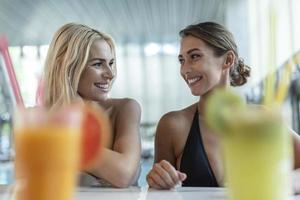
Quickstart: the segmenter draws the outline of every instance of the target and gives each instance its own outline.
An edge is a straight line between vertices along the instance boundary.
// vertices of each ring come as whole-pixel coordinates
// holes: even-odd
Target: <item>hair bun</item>
[[[251,69],[250,67],[244,64],[244,60],[241,58],[238,59],[238,64],[237,69],[240,75],[241,75],[246,78],[250,77],[250,73]]]
[[[250,77],[251,68],[245,64],[244,65],[244,60],[242,58],[238,58],[238,62],[236,66],[234,66],[230,73],[231,77],[231,85],[234,86],[239,86],[245,84],[247,82],[247,78]]]

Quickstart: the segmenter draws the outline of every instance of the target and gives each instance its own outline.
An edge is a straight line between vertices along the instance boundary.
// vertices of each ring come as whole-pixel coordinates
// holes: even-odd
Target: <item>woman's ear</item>
[[[232,67],[233,65],[234,67],[234,62],[236,57],[234,52],[232,50],[228,50],[230,51],[226,52],[225,56],[225,60],[223,65],[223,69],[228,69]]]

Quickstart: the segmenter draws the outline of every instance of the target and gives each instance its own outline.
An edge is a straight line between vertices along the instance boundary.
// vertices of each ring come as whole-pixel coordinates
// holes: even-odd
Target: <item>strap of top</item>
[[[212,170],[205,151],[200,131],[199,125],[198,110],[196,110],[193,120],[191,128],[185,145],[181,161],[180,167],[180,171],[186,173],[188,178],[183,182],[183,186],[208,187],[218,187],[217,182]]]

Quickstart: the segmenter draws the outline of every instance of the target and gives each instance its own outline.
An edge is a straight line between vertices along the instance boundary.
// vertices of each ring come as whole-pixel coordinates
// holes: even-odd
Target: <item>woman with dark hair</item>
[[[155,140],[155,163],[152,169],[147,176],[147,181],[150,187],[161,189],[168,189],[182,183],[183,186],[212,187],[224,186],[224,174],[221,161],[220,148],[220,142],[216,133],[209,129],[205,121],[204,112],[206,100],[211,92],[220,87],[224,88],[232,86],[239,86],[245,84],[250,74],[250,67],[245,64],[238,54],[237,47],[232,34],[222,25],[212,22],[206,22],[193,25],[191,25],[180,31],[181,40],[180,51],[178,58],[181,65],[180,71],[181,75],[190,89],[192,94],[200,97],[199,101],[181,110],[171,112],[166,114],[160,119],[157,130]],[[295,154],[300,155],[300,137],[293,133]],[[295,158],[295,167],[300,168],[300,157]]]

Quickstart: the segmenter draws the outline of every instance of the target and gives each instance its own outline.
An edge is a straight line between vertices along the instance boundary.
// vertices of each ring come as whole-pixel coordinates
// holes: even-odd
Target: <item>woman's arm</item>
[[[96,176],[104,179],[113,185],[122,188],[130,186],[135,180],[133,180],[138,172],[140,163],[141,148],[141,144],[139,130],[141,114],[141,110],[139,104],[134,100],[130,99],[126,99],[124,103],[118,112],[118,115],[116,120],[115,129],[116,131],[112,150],[107,148],[104,149],[101,155],[101,159],[98,161],[96,161],[92,168],[88,171]]]
[[[296,169],[300,168],[300,137],[297,133],[290,129],[290,131],[292,135],[293,143],[294,159],[294,168]]]
[[[161,118],[158,124],[155,137],[155,150],[154,163],[158,163],[162,160],[166,160],[172,164],[174,167],[176,163],[176,158],[175,156],[173,142],[172,143],[173,135],[179,130],[176,130],[176,120],[172,113],[168,113]]]
[[[174,138],[173,135],[180,130],[178,126],[178,121],[174,115],[173,117],[173,113],[168,113],[167,115],[163,116],[159,122],[156,133],[155,140],[155,158],[153,167],[150,171],[147,176],[147,181],[150,187],[158,189],[167,189],[171,188],[175,186],[186,178],[186,175],[176,170],[174,166],[176,165],[176,159],[174,151],[174,145],[172,139]]]

